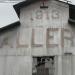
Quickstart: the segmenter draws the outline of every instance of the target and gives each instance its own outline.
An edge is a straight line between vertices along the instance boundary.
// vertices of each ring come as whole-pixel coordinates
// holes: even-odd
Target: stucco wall
[[[0,35],[0,75],[32,75],[32,57],[35,56],[58,56],[57,59],[56,58],[58,64],[56,70],[57,68],[57,75],[60,75],[65,74],[62,69],[62,56],[65,52],[72,53],[73,55],[73,72],[75,75],[74,70],[75,66],[74,61],[75,63],[75,56],[74,58],[75,52],[75,34],[74,36],[75,32],[74,27],[68,24],[69,11],[68,6],[68,5],[60,3],[53,1],[49,1],[48,4],[49,8],[47,9],[40,9],[40,2],[33,4],[25,8],[23,8],[21,9],[20,18],[21,26],[18,28],[13,29],[5,33],[1,34]],[[49,32],[50,36],[54,36],[48,40],[47,36],[48,32],[48,28],[50,30]],[[50,45],[48,48],[49,41],[50,39],[50,44],[52,44],[54,45],[50,47]],[[69,75],[73,75],[71,74],[69,73]],[[66,36],[67,38],[67,39],[65,38]]]

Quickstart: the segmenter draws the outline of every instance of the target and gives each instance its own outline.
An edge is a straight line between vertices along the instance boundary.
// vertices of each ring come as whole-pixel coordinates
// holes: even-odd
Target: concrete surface
[[[75,59],[75,40],[75,30],[74,26],[68,24],[69,10],[68,5],[65,5],[65,4],[53,1],[49,1],[48,4],[49,8],[44,10],[45,9],[40,9],[40,4],[39,2],[31,5],[25,8],[23,8],[21,9],[20,18],[21,26],[18,28],[13,29],[2,34],[0,34],[0,75],[32,75],[32,57],[35,56],[58,56],[57,60],[56,58],[58,64],[56,68],[57,72],[58,73],[54,75],[75,75],[75,70],[74,72],[75,67],[75,63],[74,65]],[[62,59],[64,58],[61,57],[65,54],[63,53],[72,53],[72,57],[73,56],[71,60],[67,58]],[[69,66],[69,73],[67,69],[66,67],[66,70],[68,72],[64,72],[64,71],[63,63],[62,63],[65,59],[64,65]],[[48,28],[50,28],[49,31],[50,29],[49,35],[55,37],[53,37],[48,40],[47,36],[48,32]],[[51,44],[53,44],[53,46],[47,46]],[[66,65],[66,63],[69,63],[69,64]],[[72,62],[70,63],[70,61],[74,61]],[[70,64],[72,64],[73,62],[73,65]],[[65,37],[67,38],[64,38]],[[69,56],[70,58],[70,55]]]

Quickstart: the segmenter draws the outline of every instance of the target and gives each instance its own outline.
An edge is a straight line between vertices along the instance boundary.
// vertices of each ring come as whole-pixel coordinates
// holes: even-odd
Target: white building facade
[[[51,75],[75,75],[75,70],[74,72],[75,66],[75,34],[75,30],[74,26],[69,24],[68,22],[69,14],[69,6],[66,4],[59,2],[51,0],[47,2],[48,8],[42,9],[41,7],[40,9],[41,2],[37,2],[30,5],[21,9],[20,12],[20,18],[21,26],[18,28],[13,29],[2,34],[0,34],[0,75],[32,75],[33,69],[33,62],[34,64],[33,58],[40,57],[54,57],[55,69],[54,74]],[[47,63],[46,65],[48,66]]]

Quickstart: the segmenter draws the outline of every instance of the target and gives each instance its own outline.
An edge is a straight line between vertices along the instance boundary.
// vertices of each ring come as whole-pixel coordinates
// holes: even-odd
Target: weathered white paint
[[[40,8],[40,4],[39,2],[31,5],[25,8],[22,8],[21,10],[20,19],[21,23],[21,27],[16,29],[11,30],[10,32],[6,32],[6,33],[0,35],[0,61],[1,59],[0,64],[0,75],[32,75],[32,56],[46,56],[57,55],[58,57],[57,64],[58,62],[57,71],[57,75],[62,75],[62,57],[63,53],[68,52],[74,53],[72,54],[75,55],[75,28],[70,26],[68,23],[69,11],[68,13],[69,8],[68,10],[68,5],[54,1],[50,1],[48,5],[49,5],[49,8],[45,10],[41,9]],[[54,43],[57,44],[59,43],[59,47],[51,48],[47,48],[46,43],[47,33],[47,29],[50,28],[58,28],[58,31],[50,32],[50,35],[54,36],[54,38],[52,38],[51,43],[54,44]],[[67,38],[71,37],[71,31],[73,35],[73,40],[74,43],[72,47],[70,43],[72,42],[71,40],[66,40],[65,38],[64,43],[65,47],[64,48],[62,47],[61,46],[62,39],[61,34],[61,30],[64,29],[62,28],[70,30],[68,31],[70,32],[65,32],[64,36],[69,37]],[[32,44],[32,32],[34,28],[35,30],[35,38],[34,40],[36,44],[43,44],[43,46],[41,47],[33,47]],[[41,19],[36,19],[36,12],[38,11],[42,11],[42,15],[43,15]],[[75,57],[72,59],[74,59],[73,62],[74,60],[73,64],[75,61]],[[73,68],[75,68],[75,64],[72,65],[74,65]],[[64,7],[63,7],[64,5],[66,6]],[[20,46],[18,45],[19,43],[20,45]],[[38,18],[40,18],[39,16]]]

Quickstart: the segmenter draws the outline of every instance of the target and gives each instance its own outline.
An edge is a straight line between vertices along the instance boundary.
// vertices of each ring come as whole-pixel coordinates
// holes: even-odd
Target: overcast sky
[[[0,0],[1,1],[7,1],[5,2],[10,1],[24,1],[22,0]],[[71,4],[75,5],[75,0],[67,0],[68,1],[71,1],[70,5]],[[67,1],[66,0],[58,0],[61,1],[65,2]]]
[[[66,0],[68,1],[72,1],[68,3],[75,5],[75,0]],[[65,2],[67,1],[65,0],[59,0]]]

